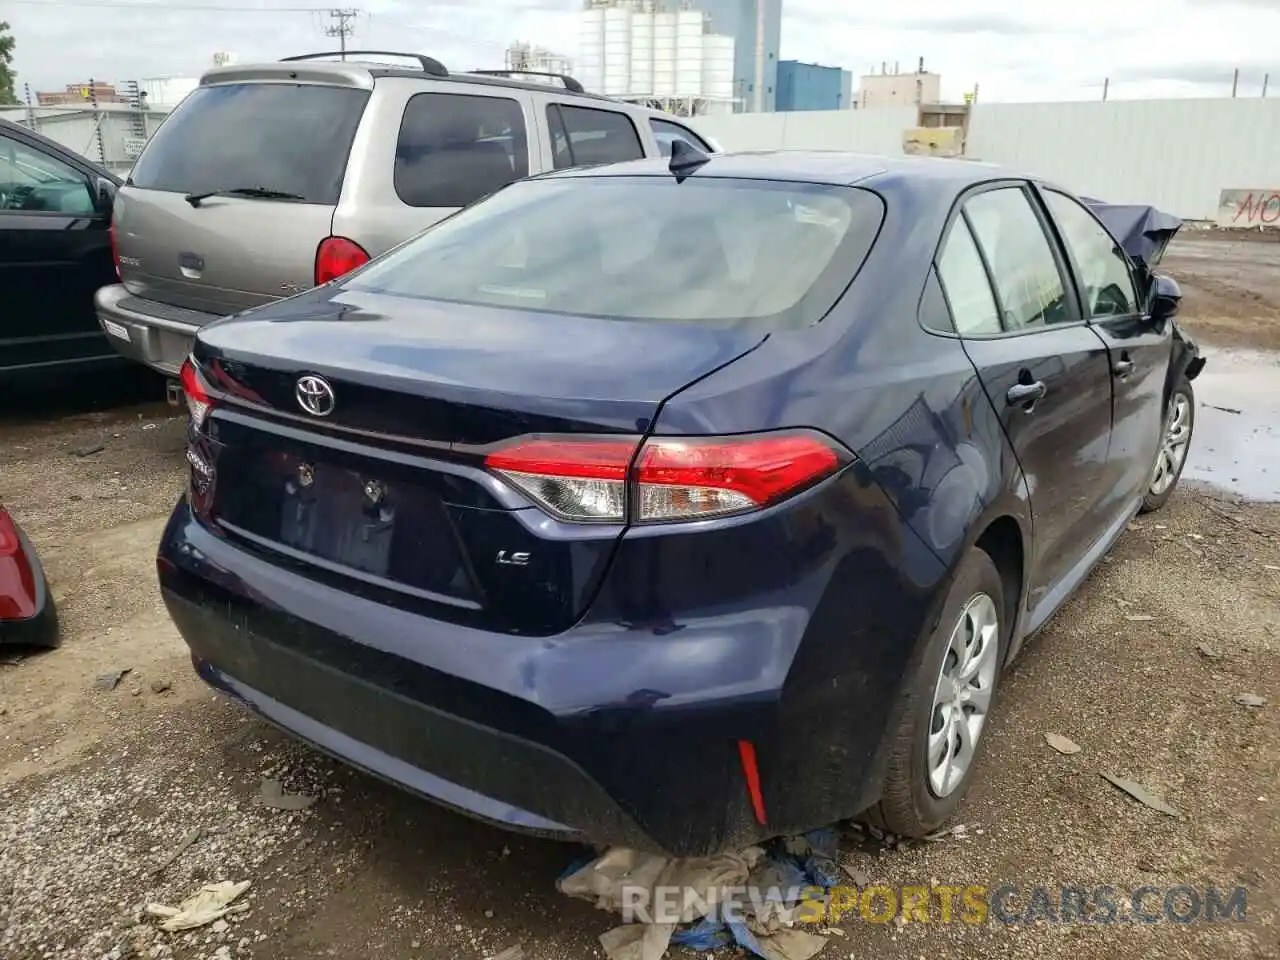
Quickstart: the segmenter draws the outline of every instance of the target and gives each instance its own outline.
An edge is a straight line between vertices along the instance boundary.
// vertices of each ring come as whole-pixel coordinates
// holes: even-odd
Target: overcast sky
[[[781,57],[842,66],[860,74],[885,61],[909,71],[922,56],[928,69],[942,73],[945,99],[957,100],[977,82],[982,101],[1097,99],[1105,77],[1111,77],[1111,98],[1229,96],[1233,69],[1241,68],[1240,96],[1258,96],[1265,73],[1272,74],[1271,94],[1280,97],[1280,0],[910,0],[896,4],[865,0],[784,0]],[[54,89],[90,78],[113,81],[164,76],[198,76],[216,51],[234,51],[242,62],[322,49],[331,42],[321,32],[330,21],[324,8],[309,9],[317,0],[0,0],[0,16],[10,21],[17,42],[15,59],[19,88]],[[525,40],[576,57],[580,0],[344,0],[360,10],[354,46],[426,51],[456,69],[502,65],[503,50],[511,40]]]

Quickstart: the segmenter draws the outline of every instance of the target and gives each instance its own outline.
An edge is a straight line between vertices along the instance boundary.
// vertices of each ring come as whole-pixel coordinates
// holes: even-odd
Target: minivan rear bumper
[[[114,349],[126,358],[142,363],[167,376],[177,376],[183,362],[190,353],[196,332],[205,324],[217,320],[220,316],[158,302],[133,295],[123,284],[113,284],[99,289],[95,295],[95,308],[100,325]]]
[[[162,596],[202,678],[261,716],[331,755],[447,807],[515,831],[693,856],[745,846],[779,831],[756,821],[738,742],[777,731],[776,703],[786,676],[761,669],[760,651],[772,642],[798,645],[806,618],[768,623],[695,627],[670,635],[611,624],[584,624],[550,639],[498,634],[450,625],[331,588],[227,541],[197,521],[185,500],[178,505],[163,535],[157,560]],[[693,687],[689,658],[693,653],[722,659],[715,686]]]

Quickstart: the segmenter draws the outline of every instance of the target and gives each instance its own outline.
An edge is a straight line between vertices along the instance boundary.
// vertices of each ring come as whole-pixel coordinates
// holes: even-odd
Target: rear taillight
[[[370,258],[369,254],[355,242],[343,237],[331,236],[324,239],[317,249],[315,261],[315,284],[318,286],[344,275],[368,262]]]
[[[789,431],[739,437],[651,438],[640,445],[640,438],[541,437],[518,440],[487,456],[485,465],[555,516],[565,520],[604,522],[665,522],[705,519],[759,510],[795,494],[837,471],[851,456],[828,438],[810,431]]]
[[[23,620],[31,618],[37,612],[34,574],[30,563],[23,549],[16,527],[5,510],[0,507],[0,620]]]
[[[20,542],[15,525],[5,510],[0,507],[0,558],[6,558],[16,555],[20,546]]]
[[[192,425],[198,430],[202,427],[212,407],[212,400],[204,383],[192,360],[188,358],[183,364],[180,373],[181,385],[191,418]]]
[[[118,280],[122,279],[116,227],[114,220],[110,223],[109,232],[110,248],[116,275]]]

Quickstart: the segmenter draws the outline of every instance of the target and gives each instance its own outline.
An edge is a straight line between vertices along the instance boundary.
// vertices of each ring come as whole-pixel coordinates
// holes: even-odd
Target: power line
[[[126,0],[5,0],[9,3],[55,9],[64,7],[127,9],[163,12],[172,10],[187,11],[222,12],[272,14],[307,13],[312,14],[330,12],[324,7],[267,7],[231,4],[220,4],[152,2],[130,2]]]
[[[338,37],[340,45],[341,59],[346,60],[346,39],[354,33],[354,22],[359,13],[357,9],[330,9],[327,15],[336,22],[323,30],[326,36]]]
[[[67,8],[91,8],[146,11],[150,13],[179,12],[243,13],[266,14],[305,14],[331,16],[339,12],[346,16],[346,21],[324,28],[327,35],[343,38],[336,31],[345,27],[347,37],[353,34],[352,16],[361,16],[359,9],[334,10],[328,7],[292,6],[264,7],[230,3],[219,4],[192,2],[150,2],[146,0],[5,0],[9,3],[31,7],[54,9]],[[424,33],[469,46],[505,50],[506,43],[405,20],[401,17],[391,16],[391,22],[398,24],[400,29]],[[385,21],[389,18],[384,13],[381,20]]]

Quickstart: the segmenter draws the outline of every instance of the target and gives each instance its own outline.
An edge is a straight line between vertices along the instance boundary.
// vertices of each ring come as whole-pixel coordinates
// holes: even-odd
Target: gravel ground
[[[0,424],[0,491],[42,551],[64,624],[64,647],[51,653],[0,652],[0,958],[308,959],[322,956],[480,960],[519,942],[532,960],[581,960],[602,955],[595,940],[614,920],[555,892],[553,882],[577,852],[561,845],[506,834],[435,808],[311,752],[210,694],[199,684],[156,595],[152,550],[182,482],[181,423],[160,404],[99,413]],[[1159,515],[1140,519],[1007,674],[977,783],[962,809],[963,835],[907,848],[850,835],[843,858],[873,884],[1016,884],[1031,887],[1245,886],[1249,897],[1245,923],[1139,924],[874,924],[847,918],[820,957],[968,957],[988,952],[1016,958],[1278,957],[1280,902],[1280,670],[1280,506],[1242,503],[1229,495],[1186,489]],[[1275,282],[1274,245],[1229,243],[1210,259],[1200,239],[1174,249],[1168,264],[1199,263],[1187,281],[1189,326],[1213,344],[1272,346],[1277,298],[1245,296]],[[241,912],[189,933],[161,933],[147,903],[176,904],[208,882],[250,881]],[[1176,818],[1143,807],[1102,778],[1104,772],[1138,782],[1177,808]],[[316,800],[304,810],[280,810],[260,800],[264,778]],[[1045,733],[1065,735],[1082,748],[1071,756],[1050,749]],[[1216,276],[1250,288],[1221,298],[1203,278]],[[100,689],[99,677],[125,670],[114,689]],[[1267,699],[1260,709],[1236,703],[1247,692]]]

